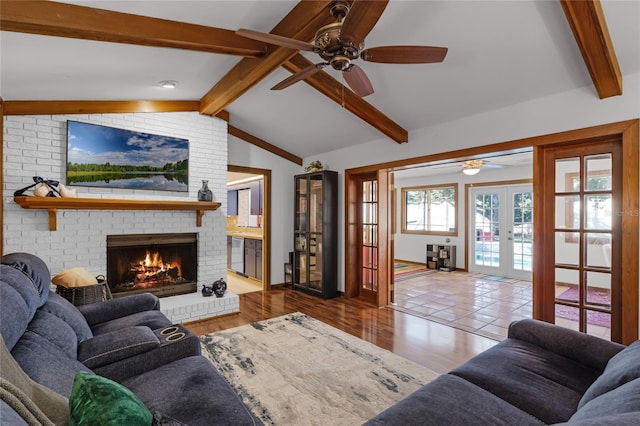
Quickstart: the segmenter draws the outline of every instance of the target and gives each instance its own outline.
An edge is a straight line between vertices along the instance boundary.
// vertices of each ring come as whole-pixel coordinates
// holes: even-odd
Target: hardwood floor
[[[297,291],[286,288],[277,288],[271,290],[240,294],[240,313],[185,324],[194,334],[201,335],[279,316],[294,312],[301,312],[341,330],[395,353],[440,373],[446,373],[475,355],[495,345],[497,341],[388,308],[375,308],[357,299],[340,297],[333,299],[325,300]]]

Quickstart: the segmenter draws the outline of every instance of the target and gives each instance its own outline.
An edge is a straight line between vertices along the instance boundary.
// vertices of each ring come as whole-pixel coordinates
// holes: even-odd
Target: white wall
[[[293,197],[294,187],[293,176],[300,173],[304,173],[303,167],[281,157],[273,154],[235,137],[229,135],[228,154],[228,164],[239,166],[251,167],[271,170],[271,248],[271,284],[284,283],[283,265],[288,261],[288,253],[293,250]],[[270,141],[276,145],[278,141]]]
[[[4,120],[4,185],[3,192],[5,253],[20,251],[30,252],[42,258],[54,274],[65,268],[82,266],[94,274],[106,274],[106,234],[182,232],[195,232],[199,234],[198,261],[198,279],[202,282],[210,282],[226,275],[226,179],[227,157],[227,124],[222,120],[193,113],[139,113],[135,114],[49,115],[29,116],[6,116]],[[201,227],[197,227],[195,212],[151,211],[59,210],[57,214],[57,231],[50,231],[47,210],[24,210],[13,201],[13,192],[33,182],[32,177],[37,176],[65,182],[66,160],[66,123],[67,119],[150,133],[189,139],[189,193],[77,187],[78,196],[99,198],[165,200],[197,200],[197,193],[203,179],[208,180],[215,199],[223,203],[222,208],[204,213]]]
[[[395,241],[395,259],[424,263],[426,259],[426,243],[456,245],[456,268],[464,268],[465,234],[467,230],[464,223],[467,206],[465,198],[465,185],[475,183],[486,183],[527,179],[532,179],[532,169],[521,167],[511,167],[503,169],[483,169],[477,175],[469,176],[460,173],[423,177],[414,177],[402,178],[402,172],[396,173],[395,182],[397,195],[396,204],[398,206]],[[458,204],[457,209],[458,231],[457,236],[449,236],[406,234],[402,233],[401,215],[402,195],[400,190],[404,187],[458,183]],[[449,243],[445,242],[446,237],[450,239]]]
[[[640,118],[640,74],[624,75],[624,95],[600,100],[592,86],[540,98],[531,101],[422,129],[410,134],[408,143],[399,145],[388,139],[380,139],[356,146],[342,149],[305,159],[305,164],[314,160],[319,160],[330,165],[331,169],[340,172],[340,200],[344,200],[344,170],[351,168],[467,148],[504,142],[620,121]],[[340,268],[338,289],[344,292],[344,257],[343,253],[344,239],[344,209],[342,205],[339,210],[340,220]]]

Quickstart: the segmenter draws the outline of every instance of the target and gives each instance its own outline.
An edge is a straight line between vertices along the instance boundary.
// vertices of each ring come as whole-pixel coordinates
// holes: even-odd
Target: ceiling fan
[[[334,69],[342,72],[345,81],[356,94],[362,97],[372,94],[374,90],[370,81],[363,69],[352,61],[359,59],[370,62],[401,64],[437,63],[443,61],[448,49],[443,47],[417,46],[383,46],[364,49],[364,39],[374,27],[387,5],[388,0],[378,1],[352,0],[335,0],[330,5],[330,13],[337,21],[318,30],[312,43],[268,33],[263,33],[247,29],[239,29],[236,34],[267,43],[298,50],[316,52],[324,61],[309,66],[294,74],[274,86],[271,90],[281,90],[318,72],[329,65]]]
[[[467,160],[463,162],[462,169],[462,173],[468,175],[474,175],[478,173],[481,168],[503,168],[508,166],[498,164],[494,164],[484,160],[476,159],[478,160]]]

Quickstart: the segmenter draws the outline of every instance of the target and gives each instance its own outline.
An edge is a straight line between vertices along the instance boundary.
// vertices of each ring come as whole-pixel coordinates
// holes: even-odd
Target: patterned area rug
[[[590,324],[610,328],[611,326],[611,314],[594,311],[589,311],[587,317],[587,323]],[[611,301],[611,297],[608,290],[589,289],[587,298],[592,304],[610,305]],[[578,312],[577,308],[556,304],[555,309],[556,316],[562,318],[572,321],[578,322]],[[577,286],[568,289],[556,297],[559,299],[564,299],[570,301],[575,301],[579,299],[579,291]]]
[[[202,336],[203,355],[210,359],[241,396],[246,405],[266,424],[279,425],[354,425],[361,424],[438,376],[435,372],[301,313],[295,313],[280,317]]]

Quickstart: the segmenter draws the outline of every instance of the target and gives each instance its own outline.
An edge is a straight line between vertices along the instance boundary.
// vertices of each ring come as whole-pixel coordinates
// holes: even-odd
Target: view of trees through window
[[[445,185],[416,187],[406,188],[402,188],[402,215],[403,219],[402,226],[402,232],[411,233],[424,233],[429,234],[452,235],[457,234],[457,216],[456,212],[457,200],[457,184],[447,184]]]

